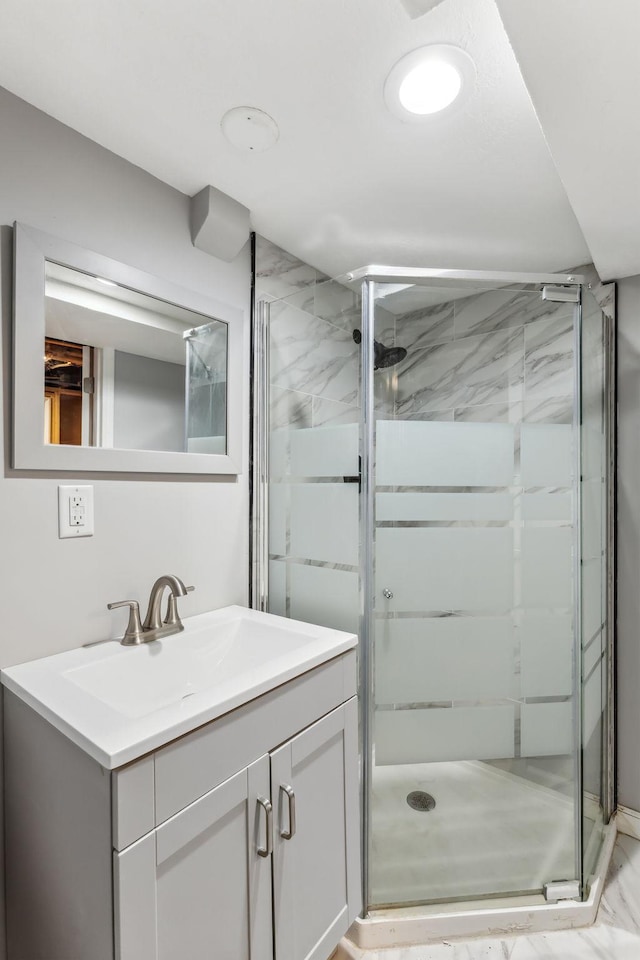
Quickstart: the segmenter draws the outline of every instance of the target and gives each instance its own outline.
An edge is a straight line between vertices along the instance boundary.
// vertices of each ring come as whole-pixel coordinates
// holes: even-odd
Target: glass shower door
[[[371,449],[364,520],[373,527],[369,582],[371,634],[367,712],[371,733],[367,755],[366,864],[368,908],[522,894],[541,895],[546,883],[579,879],[580,813],[576,634],[578,579],[576,382],[579,309],[576,303],[544,301],[539,287],[433,286],[368,282],[367,298],[377,345],[369,343],[370,371],[364,449]]]
[[[602,307],[588,287],[583,288],[581,388],[581,570],[582,582],[581,629],[582,662],[583,822],[583,855],[585,886],[588,890],[602,844],[603,830],[614,808],[612,759],[613,755],[613,729],[611,688],[613,671],[611,610],[613,606],[614,554],[612,541],[613,493],[610,483],[614,460],[612,391],[613,365],[614,284],[601,289]]]

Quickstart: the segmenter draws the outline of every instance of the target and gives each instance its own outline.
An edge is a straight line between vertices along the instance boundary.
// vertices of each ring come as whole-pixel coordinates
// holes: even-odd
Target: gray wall
[[[617,633],[618,655],[618,769],[619,803],[640,811],[640,275],[622,280],[618,284],[618,523],[618,628]]]
[[[121,351],[115,351],[114,366],[114,447],[141,450],[185,451],[185,366]]]
[[[243,438],[243,473],[237,480],[135,478],[130,475],[87,475],[95,490],[95,536],[79,541],[57,539],[57,484],[82,479],[82,475],[52,476],[13,471],[10,466],[9,378],[12,289],[12,222],[18,220],[188,288],[192,288],[244,310],[248,322],[250,271],[248,246],[232,264],[223,263],[194,248],[190,240],[188,198],[4,91],[0,89],[0,310],[2,322],[3,415],[0,424],[4,446],[4,470],[0,476],[0,572],[2,615],[0,638],[0,668],[122,633],[126,617],[106,611],[106,602],[136,596],[145,604],[152,581],[161,573],[176,573],[197,588],[182,604],[183,616],[247,600],[248,531],[247,436]],[[248,429],[248,403],[245,389],[243,424]]]

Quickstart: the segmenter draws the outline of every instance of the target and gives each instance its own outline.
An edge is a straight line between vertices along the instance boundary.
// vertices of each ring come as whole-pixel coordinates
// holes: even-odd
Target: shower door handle
[[[358,489],[361,493],[362,479],[362,459],[359,455],[359,462],[358,469],[359,471],[357,475],[343,475],[343,483],[349,483],[358,484]]]
[[[288,831],[281,829],[280,834],[281,838],[287,840],[292,839],[296,832],[296,811],[295,794],[293,789],[290,785],[280,784],[280,790],[288,797],[288,805],[289,827]]]
[[[388,588],[384,588],[382,592],[384,597],[387,599],[392,599],[394,596],[393,592]]]

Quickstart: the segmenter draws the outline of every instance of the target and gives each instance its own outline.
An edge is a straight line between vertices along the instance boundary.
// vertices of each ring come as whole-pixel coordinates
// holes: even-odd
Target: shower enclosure
[[[254,423],[254,604],[278,614],[359,633],[360,669],[364,916],[393,908],[521,897],[524,904],[587,896],[614,801],[612,700],[613,500],[613,320],[610,291],[599,287],[599,303],[581,276],[508,274],[371,267],[337,280],[316,280],[288,296],[257,303]]]

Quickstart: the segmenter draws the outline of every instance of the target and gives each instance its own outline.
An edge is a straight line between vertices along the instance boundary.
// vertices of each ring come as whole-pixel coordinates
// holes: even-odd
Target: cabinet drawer
[[[318,667],[159,750],[155,755],[155,824],[160,824],[270,750],[353,696],[356,691],[356,655],[352,651]]]
[[[112,836],[114,849],[120,851],[150,832],[155,827],[155,788],[154,755],[151,754],[113,772],[112,777]]]

